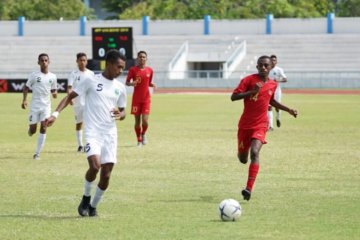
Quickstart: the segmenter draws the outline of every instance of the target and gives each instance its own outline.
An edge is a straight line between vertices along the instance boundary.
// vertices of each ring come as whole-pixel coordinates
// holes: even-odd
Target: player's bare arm
[[[69,105],[69,104],[72,100],[73,99],[79,95],[75,92],[71,92],[71,93],[62,99],[56,109],[55,112],[53,112],[51,116],[45,120],[45,123],[47,127],[50,127],[54,123],[58,116],[61,111]]]
[[[131,81],[126,81],[126,85],[129,86],[136,86],[137,85],[137,81],[133,81],[129,82]]]
[[[274,99],[273,98],[270,102],[270,105],[278,109],[288,112],[288,113],[296,118],[298,114],[297,111],[298,110],[288,108],[287,106],[283,105]]]
[[[57,97],[57,90],[51,90],[52,95],[55,100]]]
[[[156,86],[154,82],[153,84],[152,81],[149,85],[149,86],[154,88],[155,90]]]
[[[27,96],[29,89],[26,85],[23,90],[23,98],[22,103],[21,105],[22,109],[26,109],[27,107]]]
[[[255,85],[254,89],[251,90],[246,92],[240,93],[233,93],[231,96],[231,100],[233,101],[240,100],[244,98],[258,93],[260,89],[263,85],[263,84],[259,82]]]
[[[67,88],[67,95],[69,95],[72,91],[72,86],[69,85]],[[73,105],[74,101],[73,103],[73,99],[70,103],[70,105]]]

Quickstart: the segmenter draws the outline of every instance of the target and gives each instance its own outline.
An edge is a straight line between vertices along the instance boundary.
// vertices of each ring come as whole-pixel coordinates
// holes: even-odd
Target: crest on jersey
[[[115,89],[114,91],[116,95],[119,95],[120,94],[120,90],[119,89]]]
[[[273,91],[272,90],[268,90],[269,95],[271,96],[273,93]]]
[[[37,82],[41,82],[41,77],[37,77],[36,80]]]
[[[146,77],[150,77],[150,74],[146,74]]]

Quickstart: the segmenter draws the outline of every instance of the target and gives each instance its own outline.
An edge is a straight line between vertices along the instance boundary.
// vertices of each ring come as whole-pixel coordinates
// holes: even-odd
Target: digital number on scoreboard
[[[133,50],[132,27],[99,27],[97,28],[92,28],[92,39],[93,59],[98,60],[104,60],[107,51],[111,49],[116,49],[125,55],[127,59],[133,59]]]

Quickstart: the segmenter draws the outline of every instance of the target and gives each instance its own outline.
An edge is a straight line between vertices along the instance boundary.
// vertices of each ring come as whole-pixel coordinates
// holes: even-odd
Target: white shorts
[[[99,155],[100,157],[100,162],[101,164],[110,163],[114,163],[114,165],[117,161],[117,136],[116,134],[114,135],[101,135],[101,137],[90,137],[86,138],[85,153],[86,151],[87,157],[94,155]]]
[[[276,101],[280,103],[281,101],[282,91],[280,85],[278,85],[278,87],[276,89],[274,97]]]
[[[75,117],[75,120],[76,124],[84,122],[83,121],[83,117],[84,107],[80,106],[74,106],[73,109]]]
[[[32,110],[30,107],[29,119],[29,123],[30,125],[38,123],[42,121],[45,121],[46,118],[50,117],[51,110],[50,108],[39,110]]]

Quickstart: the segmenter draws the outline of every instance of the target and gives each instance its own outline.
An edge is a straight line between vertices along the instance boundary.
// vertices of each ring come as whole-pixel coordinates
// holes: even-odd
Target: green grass
[[[118,123],[119,133],[118,163],[114,169],[109,188],[98,208],[100,218],[78,218],[77,209],[83,190],[83,180],[87,165],[85,154],[77,154],[72,109],[68,108],[62,113],[54,126],[48,129],[47,141],[39,161],[31,160],[38,136],[27,137],[27,111],[20,109],[22,94],[0,94],[1,125],[0,152],[0,239],[215,239],[358,239],[360,235],[360,176],[359,172],[360,154],[360,95],[284,95],[284,104],[298,109],[300,114],[297,120],[283,112],[283,126],[267,135],[268,144],[263,147],[260,157],[261,166],[251,201],[245,203],[240,197],[240,192],[246,181],[248,167],[240,164],[236,157],[236,135],[238,119],[242,111],[242,102],[231,102],[228,95],[154,95],[148,135],[150,144],[140,149],[134,147],[136,142],[133,130],[133,118],[129,114],[125,121]],[[225,198],[234,198],[240,201],[244,213],[238,222],[220,222],[217,213],[218,204]]]

